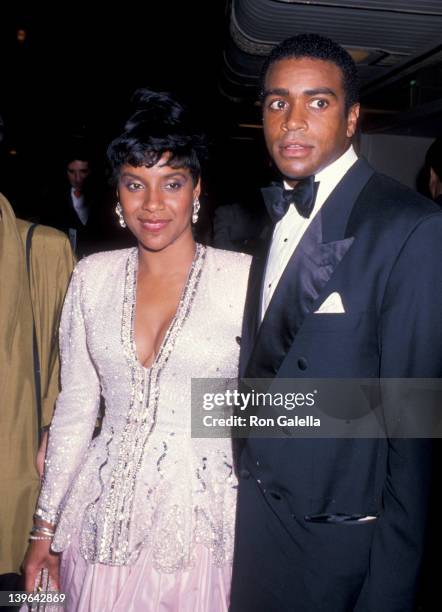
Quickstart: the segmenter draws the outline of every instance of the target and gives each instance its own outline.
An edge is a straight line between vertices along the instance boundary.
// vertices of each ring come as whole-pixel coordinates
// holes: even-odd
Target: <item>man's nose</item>
[[[308,126],[305,108],[302,104],[292,104],[286,112],[284,116],[282,125],[282,129],[286,131],[304,129],[306,129]]]

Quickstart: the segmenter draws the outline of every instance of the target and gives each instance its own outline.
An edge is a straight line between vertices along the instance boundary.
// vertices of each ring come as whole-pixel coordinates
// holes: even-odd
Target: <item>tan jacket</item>
[[[0,574],[18,571],[24,555],[40,482],[35,466],[38,443],[37,409],[35,395],[32,336],[34,315],[41,370],[42,427],[49,424],[59,387],[58,341],[57,336],[61,308],[74,263],[74,259],[67,237],[57,230],[39,225],[33,234],[30,262],[30,284],[26,268],[25,243],[30,224],[16,218],[7,200],[0,193],[0,456]]]

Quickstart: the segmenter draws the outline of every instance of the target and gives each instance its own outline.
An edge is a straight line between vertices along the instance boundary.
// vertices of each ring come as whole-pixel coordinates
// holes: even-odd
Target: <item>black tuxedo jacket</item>
[[[51,193],[46,196],[41,207],[42,213],[40,221],[45,224],[52,226],[66,233],[78,258],[87,255],[96,250],[95,246],[106,229],[101,221],[101,195],[98,189],[86,186],[83,194],[86,207],[87,206],[89,215],[86,225],[82,223],[74,207],[71,192],[71,187],[66,185]]]
[[[384,612],[412,612],[423,547],[431,466],[430,441],[410,439],[247,439],[236,445],[239,490],[231,612]],[[252,378],[434,378],[442,375],[442,215],[437,206],[391,179],[377,173],[361,159],[345,175],[311,223],[283,273],[261,325],[259,321],[261,294],[267,251],[253,258],[241,345],[240,376]],[[318,315],[314,313],[333,291],[340,294],[346,313]],[[338,517],[375,516],[369,521],[340,521]]]

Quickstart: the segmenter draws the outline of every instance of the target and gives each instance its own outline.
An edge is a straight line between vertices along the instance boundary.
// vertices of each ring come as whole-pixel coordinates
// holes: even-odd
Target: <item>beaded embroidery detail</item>
[[[129,533],[137,478],[143,459],[147,442],[155,426],[160,389],[159,384],[162,369],[167,361],[180,331],[189,314],[198,285],[205,256],[205,247],[197,245],[193,262],[175,315],[166,333],[156,358],[150,368],[144,368],[138,361],[134,339],[134,323],[137,282],[137,267],[138,255],[136,250],[132,251],[127,260],[121,333],[122,346],[131,369],[131,398],[125,426],[120,439],[117,463],[111,474],[110,487],[106,500],[102,531],[97,557],[89,560],[114,565],[122,565],[133,562],[133,555],[138,556],[139,550],[129,550]],[[87,559],[90,551],[83,549],[82,553]]]

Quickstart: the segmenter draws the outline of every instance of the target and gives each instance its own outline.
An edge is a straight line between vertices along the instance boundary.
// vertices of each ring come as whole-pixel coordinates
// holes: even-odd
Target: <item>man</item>
[[[442,235],[442,216],[434,204],[374,170],[362,159],[358,160],[351,145],[359,114],[356,68],[348,53],[330,40],[310,33],[289,38],[273,50],[264,65],[262,98],[264,133],[268,150],[290,194],[275,186],[266,192],[268,209],[275,223],[267,251],[252,264],[241,345],[240,376],[247,378],[384,378],[439,377],[442,372],[442,276],[439,264]],[[237,451],[239,490],[231,612],[412,612],[422,554],[430,476],[431,458],[429,441],[409,439],[262,439],[248,437]]]
[[[440,206],[442,207],[442,138],[436,138],[429,148],[426,155],[426,166],[429,170],[429,188],[432,199]]]
[[[87,151],[83,145],[76,145],[67,154],[65,167],[66,177],[63,185],[48,193],[42,207],[43,213],[41,217],[42,222],[65,232],[68,236],[72,247],[79,257],[94,251],[94,244],[97,238],[94,234],[98,209],[101,203],[96,190],[92,188],[91,182],[92,176],[90,157]]]
[[[67,237],[54,229],[38,225],[33,228],[30,223],[16,218],[8,201],[0,193],[0,444],[0,590],[20,589],[19,572],[26,548],[42,472],[47,433],[58,391],[58,326],[64,297],[74,263],[71,249]]]

